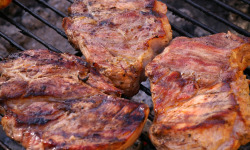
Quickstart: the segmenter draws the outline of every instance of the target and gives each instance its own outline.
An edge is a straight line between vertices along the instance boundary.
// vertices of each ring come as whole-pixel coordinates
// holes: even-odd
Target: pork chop
[[[250,64],[250,38],[237,36],[229,32],[229,33],[221,33],[209,36],[198,38],[193,38],[179,37],[173,40],[163,53],[156,57],[146,68],[146,73],[150,80],[152,96],[155,112],[155,118],[152,126],[150,129],[150,137],[154,145],[159,149],[184,149],[233,150],[237,150],[239,146],[245,144],[250,141],[250,108],[249,85],[248,81],[242,71]]]
[[[4,116],[1,121],[4,130],[8,136],[19,142],[26,148],[30,150],[41,149],[124,149],[133,144],[140,134],[148,115],[149,110],[147,105],[129,101],[115,96],[120,95],[121,91],[113,86],[109,79],[99,74],[98,70],[87,63],[81,58],[70,54],[62,54],[51,52],[47,50],[28,50],[23,52],[15,54],[6,59],[0,63],[0,111]]]
[[[144,71],[145,65],[151,61],[159,52],[161,52],[172,38],[172,33],[170,25],[166,16],[167,8],[165,4],[161,2],[153,0],[91,0],[76,0],[69,9],[70,17],[63,18],[63,26],[70,41],[78,50],[79,48],[86,58],[88,62],[95,63],[100,67],[100,73],[110,78],[116,87],[124,91],[124,94],[129,97],[135,95],[138,91],[140,82],[145,79]]]

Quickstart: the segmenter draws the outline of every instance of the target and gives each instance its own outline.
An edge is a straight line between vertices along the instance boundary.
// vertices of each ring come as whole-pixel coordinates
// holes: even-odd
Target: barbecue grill
[[[197,37],[221,32],[225,32],[230,31],[237,34],[246,36],[250,37],[250,18],[249,14],[250,2],[249,0],[233,0],[234,4],[229,0],[206,0],[202,1],[196,0],[161,0],[168,5],[168,11],[167,15],[171,24],[173,32],[173,37],[182,36],[193,37]],[[2,21],[7,22],[19,29],[23,36],[27,36],[31,38],[36,42],[41,44],[46,48],[52,51],[61,53],[62,51],[58,49],[55,45],[51,44],[45,39],[43,40],[39,35],[35,35],[32,31],[23,25],[20,20],[15,20],[13,16],[7,13],[5,9],[0,12],[0,24],[2,19]],[[22,2],[18,0],[13,0],[13,4],[8,7],[18,7],[18,8],[39,20],[43,25],[48,27],[55,31],[55,33],[64,38],[65,41],[61,42],[67,42],[67,37],[63,30],[41,16],[27,6]],[[9,138],[6,137],[2,129],[0,129],[0,149],[6,150],[15,149],[25,149]],[[23,51],[27,49],[32,49],[29,47],[24,47],[22,43],[20,43],[16,40],[9,36],[0,27],[0,41],[9,42],[14,48],[18,50]],[[49,0],[36,0],[38,7],[49,8],[58,18],[54,18],[62,20],[62,18],[68,15],[57,9],[57,8],[48,3]],[[142,134],[140,138],[143,141],[147,143],[147,149],[155,149],[151,143],[147,136]],[[150,89],[142,84],[139,89],[151,97]],[[250,149],[250,143],[240,147],[241,150],[245,150]],[[250,75],[250,70],[249,68],[244,71],[248,79]],[[246,9],[245,13],[244,10],[239,10],[240,6],[244,6]],[[153,116],[152,114],[148,117],[152,122]],[[64,1],[68,1],[69,4],[74,2],[71,0],[62,0]],[[76,55],[80,56],[82,55],[79,51]],[[68,6],[65,6],[66,11]]]

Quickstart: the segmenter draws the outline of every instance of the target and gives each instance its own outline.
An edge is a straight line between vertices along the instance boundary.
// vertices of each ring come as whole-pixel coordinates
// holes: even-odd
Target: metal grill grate
[[[232,32],[240,34],[246,36],[250,36],[249,29],[244,29],[238,25],[228,19],[230,13],[239,17],[245,22],[249,23],[250,19],[249,15],[245,12],[245,13],[230,5],[230,0],[207,0],[203,1],[195,0],[178,0],[177,2],[174,0],[161,0],[168,5],[168,15],[173,32],[173,37],[181,36],[194,37],[222,32],[226,32],[229,30]],[[13,19],[13,16],[10,16],[2,11],[0,11],[0,16],[3,20],[8,22],[12,25],[19,29],[22,34],[31,38],[42,45],[50,50],[61,53],[61,51],[38,36],[33,33],[23,25],[19,22]],[[31,15],[53,30],[67,41],[67,37],[64,31],[42,17],[21,2],[17,0],[13,0],[14,6],[17,6]],[[45,7],[49,9],[57,15],[60,20],[67,15],[48,3],[48,0],[35,0],[41,7]],[[0,30],[0,37],[9,42],[13,46],[19,50],[25,50],[30,48],[28,47],[24,47],[19,43],[6,35]],[[183,13],[183,7],[179,7],[177,3],[182,3],[182,6],[187,7],[192,11],[194,15],[190,15],[184,11]],[[147,95],[151,96],[151,92],[148,88],[141,84],[140,89],[146,93]],[[4,144],[3,139],[0,139],[0,149],[9,150],[8,146]],[[244,3],[249,9],[250,1],[248,0],[238,0],[237,3]],[[241,150],[245,150],[250,149],[250,144],[240,148]],[[177,18],[177,20],[181,20],[181,23],[177,23],[170,18],[173,17]],[[221,12],[209,11],[216,7]],[[180,25],[183,22],[187,22],[188,26],[189,27]],[[202,34],[197,34],[195,31],[196,29],[202,32]],[[68,2],[73,4],[73,0],[63,0]],[[249,70],[245,71],[249,77]],[[149,119],[153,119],[153,115],[150,115]],[[143,136],[144,141],[149,140]],[[210,20],[214,24],[216,25],[211,25]],[[217,26],[222,26],[218,30]],[[81,55],[80,52],[75,55]],[[208,21],[203,21],[208,19],[209,17]]]

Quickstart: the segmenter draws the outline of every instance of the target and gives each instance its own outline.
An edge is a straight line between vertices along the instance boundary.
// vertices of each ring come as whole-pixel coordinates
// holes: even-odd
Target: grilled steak
[[[148,114],[149,110],[146,105],[133,102],[111,95],[120,95],[121,91],[113,86],[107,78],[99,74],[97,70],[78,57],[73,55],[56,53],[45,50],[29,50],[24,52],[15,54],[0,63],[0,111],[4,116],[1,121],[3,128],[8,136],[19,142],[28,149],[120,149],[124,149],[131,145],[137,138],[140,134]]]
[[[241,144],[245,144],[250,141],[250,108],[249,85],[248,81],[242,71],[250,64],[250,38],[244,37],[239,37],[229,32],[228,34],[221,33],[205,37],[197,38],[193,38],[179,37],[173,40],[163,53],[156,57],[146,68],[146,75],[150,78],[152,95],[155,112],[155,118],[152,126],[150,129],[150,136],[153,143],[158,149],[205,149],[214,150],[237,149]]]
[[[145,65],[152,60],[154,56],[162,50],[172,38],[172,33],[170,25],[166,16],[167,8],[164,3],[153,0],[139,0],[135,1],[127,0],[76,0],[69,9],[70,17],[64,18],[63,25],[70,42],[77,48],[81,50],[88,62],[93,62],[98,64],[101,73],[111,79],[115,86],[124,91],[126,96],[132,96],[138,92],[139,88],[139,83],[145,78],[144,71]]]

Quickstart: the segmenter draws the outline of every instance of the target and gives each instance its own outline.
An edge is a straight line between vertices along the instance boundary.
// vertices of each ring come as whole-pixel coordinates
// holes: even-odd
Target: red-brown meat
[[[221,33],[205,37],[197,38],[193,38],[179,37],[173,40],[168,47],[147,66],[146,71],[147,75],[150,79],[155,112],[155,117],[154,122],[150,130],[150,137],[157,149],[192,149],[227,150],[237,149],[241,144],[245,144],[250,141],[250,107],[249,86],[248,81],[242,71],[250,64],[250,38],[244,37],[239,37],[229,32],[227,34]]]
[[[70,17],[63,18],[63,26],[70,41],[74,46],[82,51],[88,62],[92,62],[97,63],[100,68],[100,73],[110,78],[116,87],[124,91],[125,95],[132,96],[138,92],[140,82],[145,79],[144,72],[145,65],[152,60],[154,56],[162,50],[172,38],[172,33],[170,25],[166,16],[167,8],[164,3],[153,0],[101,0],[76,0],[69,9]]]
[[[45,50],[29,50],[24,52],[15,54],[0,63],[0,111],[4,116],[1,121],[3,128],[8,136],[19,142],[25,147],[30,150],[39,149],[124,149],[133,144],[140,134],[148,114],[149,110],[146,105],[133,102],[114,96],[106,94],[119,95],[121,91],[114,87],[109,80],[109,79],[99,74],[97,70],[89,65],[82,59],[73,55],[56,53]]]

